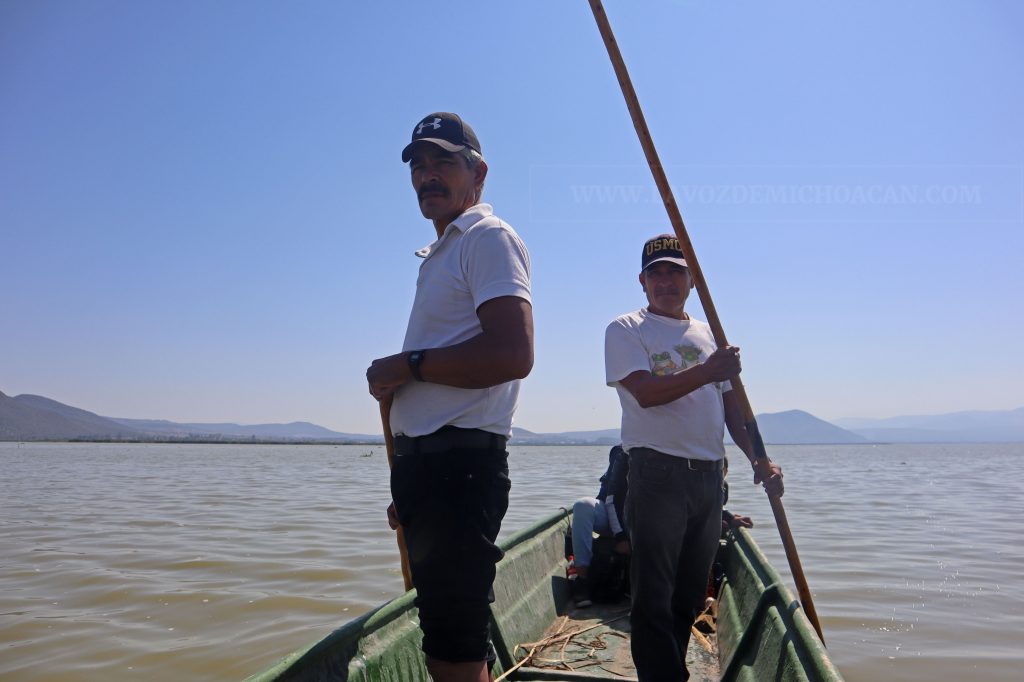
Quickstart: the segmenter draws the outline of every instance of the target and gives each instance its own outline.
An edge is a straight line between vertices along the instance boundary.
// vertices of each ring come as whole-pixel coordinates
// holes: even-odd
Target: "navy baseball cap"
[[[650,239],[645,242],[642,254],[642,271],[651,265],[658,262],[670,262],[685,267],[687,265],[678,240],[674,234],[662,234]]]
[[[456,114],[447,112],[435,112],[425,117],[414,127],[411,142],[402,150],[402,160],[405,164],[410,161],[413,145],[418,142],[429,142],[437,145],[449,152],[458,152],[468,147],[482,156],[480,144],[473,129]]]

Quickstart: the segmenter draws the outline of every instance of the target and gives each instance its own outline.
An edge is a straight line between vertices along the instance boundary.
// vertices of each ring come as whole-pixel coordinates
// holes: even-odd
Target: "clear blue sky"
[[[643,239],[670,229],[586,0],[507,3],[175,2],[4,0],[0,8],[0,391],[41,394],[109,416],[251,423],[307,420],[348,432],[380,432],[378,412],[363,379],[369,360],[400,349],[419,262],[412,251],[432,241],[432,226],[420,216],[399,152],[419,118],[435,110],[458,111],[475,127],[491,167],[484,198],[524,237],[533,257],[537,363],[522,392],[517,424],[536,432],[617,427],[619,404],[603,378],[603,330],[611,318],[645,303],[636,278]],[[1021,407],[1024,381],[1021,262],[1024,245],[1024,9],[1017,0],[907,0],[863,2],[610,2],[606,6],[727,334],[743,350],[745,386],[757,413],[802,408],[826,419]]]

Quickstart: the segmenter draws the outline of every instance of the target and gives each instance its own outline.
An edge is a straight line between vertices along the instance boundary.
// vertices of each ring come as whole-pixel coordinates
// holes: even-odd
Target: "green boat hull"
[[[717,649],[720,669],[707,675],[727,681],[829,681],[842,679],[792,593],[785,586],[746,530],[730,532],[718,554],[725,573],[719,596],[717,627]],[[312,646],[288,656],[274,666],[249,678],[248,682],[283,682],[289,680],[345,680],[355,682],[430,682],[423,661],[414,592],[410,592],[346,624]],[[494,670],[496,676],[513,667],[525,652],[518,644],[538,641],[569,607],[568,583],[565,578],[564,535],[569,523],[565,513],[558,513],[506,539],[501,545],[507,554],[497,568],[492,609],[492,633],[498,657]],[[621,673],[599,672],[569,671],[523,667],[511,673],[510,680],[625,680]]]

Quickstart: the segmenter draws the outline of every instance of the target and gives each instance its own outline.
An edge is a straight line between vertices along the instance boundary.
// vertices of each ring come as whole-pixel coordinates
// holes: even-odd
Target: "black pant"
[[[632,545],[631,564],[631,649],[639,680],[643,682],[678,682],[689,679],[685,661],[692,623],[703,607],[709,573],[716,553],[721,532],[722,470],[694,471],[688,467],[687,460],[647,449],[630,451],[629,490],[626,503],[626,521]]]
[[[396,456],[391,475],[391,491],[405,537],[423,637],[422,650],[432,658],[449,662],[493,660],[489,626],[496,564],[504,554],[494,543],[507,508],[510,486],[506,450],[502,449],[454,449],[439,453]]]

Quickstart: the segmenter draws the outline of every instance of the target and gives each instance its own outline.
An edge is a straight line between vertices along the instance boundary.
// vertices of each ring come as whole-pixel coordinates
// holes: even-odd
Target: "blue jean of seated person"
[[[574,562],[577,567],[587,567],[591,564],[592,556],[593,533],[600,535],[611,535],[611,530],[604,502],[592,497],[584,497],[574,502],[573,511],[572,534]]]

